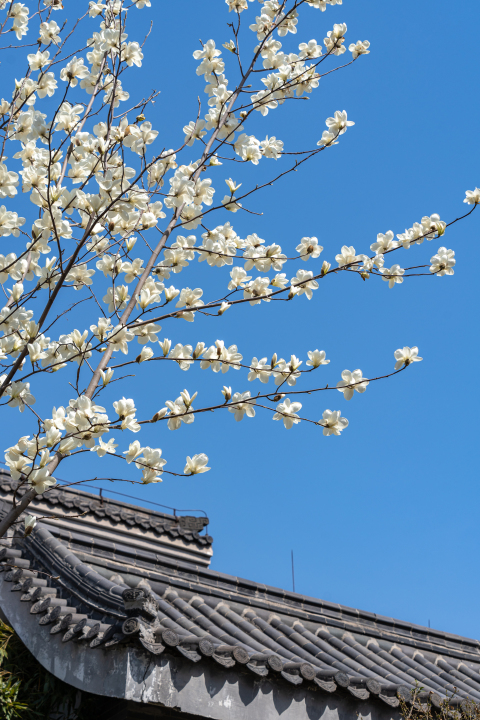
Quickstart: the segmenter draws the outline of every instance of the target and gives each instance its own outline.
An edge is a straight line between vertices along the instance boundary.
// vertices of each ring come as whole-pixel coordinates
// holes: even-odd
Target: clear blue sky
[[[288,432],[264,415],[238,424],[226,412],[199,419],[175,433],[155,426],[143,441],[163,448],[171,469],[182,467],[186,453],[207,452],[212,472],[189,479],[172,479],[144,488],[126,486],[115,489],[180,508],[202,508],[207,512],[214,541],[213,569],[291,590],[290,551],[294,550],[296,589],[301,593],[391,616],[472,637],[480,637],[477,558],[479,545],[478,384],[472,371],[478,358],[478,272],[475,248],[479,238],[480,215],[476,214],[447,232],[444,243],[435,241],[409,251],[408,264],[426,263],[442,243],[455,250],[457,261],[454,277],[413,278],[390,291],[386,283],[349,276],[330,277],[312,300],[247,307],[209,322],[165,324],[162,333],[176,342],[214,341],[219,337],[238,346],[244,357],[297,354],[305,360],[308,349],[325,349],[332,363],[316,375],[334,385],[343,369],[361,368],[367,377],[393,370],[395,348],[417,344],[424,360],[394,379],[374,384],[347,404],[339,392],[306,401],[303,409],[318,418],[324,408],[341,409],[351,423],[341,438],[324,438],[319,430],[304,423]],[[480,184],[478,65],[480,6],[471,0],[458,6],[444,0],[395,3],[346,0],[323,13],[307,9],[295,41],[322,40],[335,21],[348,23],[347,42],[370,39],[372,53],[344,71],[328,75],[309,101],[285,105],[249,130],[259,137],[275,134],[291,149],[311,147],[322,134],[325,118],[344,108],[356,124],[333,150],[251,202],[252,209],[264,213],[261,218],[239,213],[227,216],[242,237],[252,232],[292,249],[302,236],[317,235],[330,261],[345,243],[365,253],[380,231],[402,232],[426,214],[437,212],[448,222],[464,212],[464,192]],[[231,37],[224,0],[168,2],[152,0],[152,9],[135,13],[129,39],[140,39],[151,18],[154,23],[143,66],[125,86],[132,92],[162,91],[149,115],[167,148],[180,144],[183,125],[197,115],[197,95],[204,97],[202,80],[196,76],[192,52],[211,37],[220,45]],[[141,417],[155,411],[185,387],[219,398],[222,377],[195,369],[186,373],[149,367],[137,398]],[[134,477],[133,470],[111,460],[96,465],[90,455],[62,465],[58,475],[73,481],[97,474]],[[203,264],[174,278],[178,287],[225,283],[228,271],[214,274]],[[7,445],[25,433],[18,411],[10,412]],[[258,389],[232,370],[222,380],[236,390]],[[262,160],[260,178],[282,166]],[[234,168],[236,179],[248,178]],[[251,18],[260,6],[252,3]],[[224,192],[219,178],[216,193]]]

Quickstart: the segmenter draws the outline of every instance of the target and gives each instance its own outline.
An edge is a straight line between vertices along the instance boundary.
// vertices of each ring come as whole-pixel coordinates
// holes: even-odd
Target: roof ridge
[[[166,534],[174,538],[180,537],[201,547],[209,546],[213,543],[213,539],[207,532],[204,536],[199,534],[209,523],[208,517],[180,516],[171,515],[110,498],[98,496],[76,488],[60,486],[55,486],[42,496],[32,502],[33,508],[38,503],[46,503],[52,505],[60,505],[69,509],[75,507],[90,515],[94,515],[98,518],[105,517],[117,522],[121,522],[147,530],[152,530],[160,534]],[[0,491],[8,493],[19,487],[20,483],[11,479],[9,474],[0,468]],[[23,496],[26,487],[20,486],[18,493]]]

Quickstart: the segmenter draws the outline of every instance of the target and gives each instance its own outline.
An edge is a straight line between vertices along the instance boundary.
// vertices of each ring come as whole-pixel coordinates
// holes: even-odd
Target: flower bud
[[[233,195],[237,189],[241,187],[241,183],[237,185],[235,181],[230,178],[226,180],[225,179],[226,184],[232,195],[233,197]]]
[[[331,266],[331,265],[329,262],[325,261],[323,261],[321,269],[321,276],[323,277],[329,270]]]
[[[24,537],[27,537],[31,533],[35,526],[37,522],[37,520],[36,516],[27,514],[24,519],[24,526],[25,528]]]
[[[107,368],[105,371],[101,371],[101,375],[103,384],[103,388],[104,387],[110,382],[112,377],[115,371],[111,368]]]
[[[168,409],[167,408],[163,408],[155,414],[152,418],[152,422],[154,423],[164,418],[168,411]]]
[[[226,302],[222,302],[222,303],[218,311],[218,315],[223,315],[224,312],[232,306],[230,304]]]
[[[130,236],[132,237],[127,238],[125,242],[126,246],[127,252],[130,252],[133,248],[137,241],[137,238],[134,236]]]
[[[205,349],[205,343],[201,342],[198,342],[193,353],[193,358],[196,359],[200,357],[203,353]]]
[[[180,294],[180,291],[173,286],[168,287],[170,288],[165,288],[165,296],[167,303],[171,302],[174,299]]]
[[[149,347],[145,345],[142,349],[140,354],[136,357],[135,362],[140,363],[149,360],[154,354],[153,350]]]
[[[161,342],[160,340],[159,343],[160,347],[162,350],[164,357],[166,357],[170,351],[171,346],[171,342],[169,339],[165,339]]]
[[[18,302],[22,295],[24,290],[23,285],[21,282],[17,282],[13,287],[11,291],[11,295],[14,302]]]

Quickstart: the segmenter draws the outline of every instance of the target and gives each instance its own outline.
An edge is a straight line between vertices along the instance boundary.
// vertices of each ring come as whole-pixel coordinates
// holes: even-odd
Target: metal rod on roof
[[[291,555],[292,573],[292,580],[293,592],[295,592],[295,584],[294,565],[294,559],[293,550],[291,550]]]

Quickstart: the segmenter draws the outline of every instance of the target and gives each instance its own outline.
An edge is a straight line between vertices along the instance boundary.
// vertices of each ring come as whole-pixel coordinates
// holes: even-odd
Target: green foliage
[[[431,698],[431,694],[427,691],[417,682],[411,692],[411,696],[407,702],[403,699],[400,700],[400,705],[399,709],[402,720],[480,720],[480,704],[470,699],[460,700],[455,692],[447,696],[439,703],[433,704]]]
[[[44,720],[52,716],[59,720],[87,720],[88,708],[92,708],[93,698],[82,696],[81,701],[77,690],[55,677],[41,666],[21,641],[12,628],[0,621],[0,717],[4,720]]]

